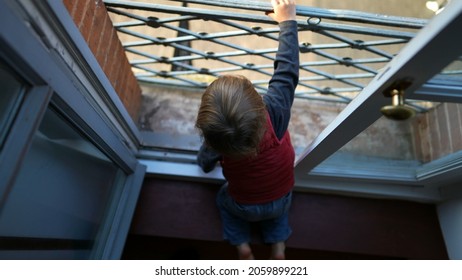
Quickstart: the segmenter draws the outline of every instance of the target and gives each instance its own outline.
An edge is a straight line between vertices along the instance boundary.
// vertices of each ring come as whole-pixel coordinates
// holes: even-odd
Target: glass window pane
[[[6,240],[10,244],[6,250],[0,250],[0,258],[65,259],[83,259],[90,258],[96,243],[109,206],[115,191],[119,186],[123,185],[125,176],[113,162],[93,144],[81,135],[58,115],[54,110],[48,109],[39,129],[35,134],[31,148],[26,157],[12,189],[0,213],[0,239]]]
[[[2,147],[9,128],[14,118],[16,111],[19,106],[19,102],[23,94],[23,84],[18,80],[16,78],[9,69],[8,70],[0,60],[0,148]]]

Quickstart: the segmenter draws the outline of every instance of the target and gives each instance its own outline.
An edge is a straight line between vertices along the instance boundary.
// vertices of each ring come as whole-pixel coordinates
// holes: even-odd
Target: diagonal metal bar
[[[325,9],[310,7],[303,7],[297,6],[297,15],[317,18],[362,23],[373,24],[406,28],[421,28],[428,22],[425,20],[414,18],[408,18],[362,12],[345,10]],[[184,2],[231,8],[238,8],[253,11],[268,11],[272,10],[272,6],[268,3],[256,1],[223,0],[172,0],[175,1]]]
[[[196,16],[205,19],[223,19],[238,20],[248,22],[257,22],[275,25],[276,23],[265,15],[260,15],[231,12],[193,8],[186,8],[177,6],[173,7],[172,6],[137,2],[110,0],[105,0],[104,2],[107,6],[128,9],[133,9],[156,12]],[[307,30],[319,30],[319,29],[343,32],[386,37],[408,39],[413,37],[416,33],[410,32],[398,31],[390,29],[385,29],[373,28],[343,24],[335,24],[319,22],[316,24],[309,23],[306,21],[299,20],[299,26],[304,28]]]
[[[226,38],[250,36],[254,35],[277,41],[278,27],[263,28],[256,26],[248,26],[248,22],[276,25],[273,21],[263,14],[255,15],[254,11],[267,11],[270,7],[269,3],[250,1],[179,1],[185,3],[192,3],[223,7],[239,8],[242,12],[228,12],[218,9],[202,9],[172,5],[172,6],[138,2],[106,0],[105,3],[109,12],[127,17],[134,21],[114,23],[118,31],[140,40],[122,43],[126,51],[142,57],[141,59],[130,59],[131,66],[146,72],[136,74],[136,78],[158,82],[164,79],[170,84],[174,78],[176,83],[183,82],[188,85],[203,87],[203,83],[189,80],[186,76],[192,74],[203,74],[218,76],[225,73],[246,70],[262,74],[269,77],[272,73],[272,64],[255,64],[251,61],[244,63],[238,61],[241,56],[258,56],[273,61],[276,48],[258,49],[250,49],[234,43]],[[371,79],[378,72],[365,64],[388,62],[394,56],[378,48],[382,46],[404,44],[415,36],[415,32],[407,32],[395,29],[391,30],[382,27],[389,26],[413,29],[421,28],[427,21],[418,19],[382,16],[355,12],[327,10],[308,7],[297,7],[297,15],[307,17],[307,20],[298,20],[299,34],[314,32],[334,40],[338,43],[309,45],[309,51],[325,61],[300,61],[301,77],[296,97],[301,98],[307,95],[316,99],[321,94],[323,99],[338,102],[349,102],[351,94],[356,94],[365,87],[357,79]],[[188,22],[195,20],[206,20],[231,27],[237,30],[212,33],[191,30],[176,25],[183,21]],[[162,46],[183,52],[180,56],[161,57],[137,49],[137,47]],[[337,49],[354,49],[378,56],[377,58],[356,59],[348,57],[342,57],[329,52]],[[144,25],[173,31],[169,38],[147,36],[133,29]],[[341,74],[331,74],[329,67],[323,71],[313,67],[336,66],[339,73],[340,66],[365,73]],[[192,63],[202,63],[201,60],[215,60],[226,65],[209,69],[188,65]],[[354,40],[336,33],[362,35],[372,35],[374,39],[381,36],[385,39],[370,41]],[[160,71],[149,67],[158,64],[169,64],[173,67],[185,67],[175,71]],[[208,41],[211,45],[210,51],[193,48],[191,43],[195,41]],[[135,13],[147,11],[167,16],[163,18],[140,16]],[[235,50],[218,53],[213,51],[213,45],[219,45]],[[342,22],[364,23],[377,26],[369,27],[348,25]],[[263,84],[253,81],[260,93],[264,93],[266,88]],[[380,22],[385,18],[396,21],[391,24]],[[299,47],[302,52],[306,51],[306,44]],[[322,87],[317,84],[324,81],[328,84]],[[338,23],[323,22],[325,18]],[[338,87],[335,82],[347,85]],[[168,16],[175,13],[179,16]]]
[[[301,66],[300,68],[317,75],[325,77],[328,80],[336,80],[334,75],[320,70],[311,68],[312,67],[307,67]],[[361,87],[362,88],[363,86],[353,81],[352,81],[342,78],[343,79],[338,79],[337,81],[345,83],[345,84],[357,87]]]
[[[370,46],[366,45],[365,45],[363,41],[352,40],[346,37],[335,34],[331,32],[321,30],[317,32],[323,35],[334,39],[337,41],[343,42],[349,45],[351,48],[356,49],[365,50],[378,55],[381,56],[391,59],[394,56],[390,54],[379,50]],[[407,40],[404,42],[407,43]]]

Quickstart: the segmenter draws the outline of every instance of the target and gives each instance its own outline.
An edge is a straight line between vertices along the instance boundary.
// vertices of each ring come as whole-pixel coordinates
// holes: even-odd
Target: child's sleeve
[[[279,38],[279,45],[274,64],[274,73],[269,83],[268,91],[264,98],[273,126],[275,132],[279,139],[282,138],[289,124],[291,107],[293,103],[295,91],[299,78],[299,48],[297,26],[297,21],[284,21],[279,24],[280,29]]]
[[[205,173],[211,172],[215,167],[218,161],[222,160],[222,156],[210,148],[205,144],[202,144],[197,156],[197,162],[198,164]]]

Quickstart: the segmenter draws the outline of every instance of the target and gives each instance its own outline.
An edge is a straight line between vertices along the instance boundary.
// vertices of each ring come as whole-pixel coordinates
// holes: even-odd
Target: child
[[[271,259],[285,259],[285,241],[292,232],[288,222],[288,211],[290,206],[294,181],[294,151],[287,128],[289,123],[290,113],[299,76],[299,63],[298,40],[295,5],[295,0],[272,0],[273,11],[266,14],[279,23],[280,30],[278,50],[274,65],[274,73],[269,83],[267,94],[261,97],[247,78],[236,75],[223,75],[210,84],[203,95],[196,122],[196,126],[205,140],[198,154],[198,165],[206,172],[210,172],[220,160],[227,183],[218,191],[217,202],[223,224],[224,238],[237,247],[239,259],[254,259],[249,243],[251,238],[250,224],[258,222],[265,243],[271,244]]]

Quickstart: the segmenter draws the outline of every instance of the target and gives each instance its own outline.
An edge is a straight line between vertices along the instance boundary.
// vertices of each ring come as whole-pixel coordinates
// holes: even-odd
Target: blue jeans
[[[264,242],[271,244],[287,240],[292,232],[288,220],[288,212],[291,204],[292,196],[292,192],[274,201],[268,203],[251,205],[243,204],[239,204],[230,197],[227,190],[227,183],[220,190],[217,195],[217,203],[220,213],[223,225],[223,231],[224,239],[229,241],[233,245],[238,245],[244,243],[249,243],[251,240],[251,223],[257,223],[261,231]]]

